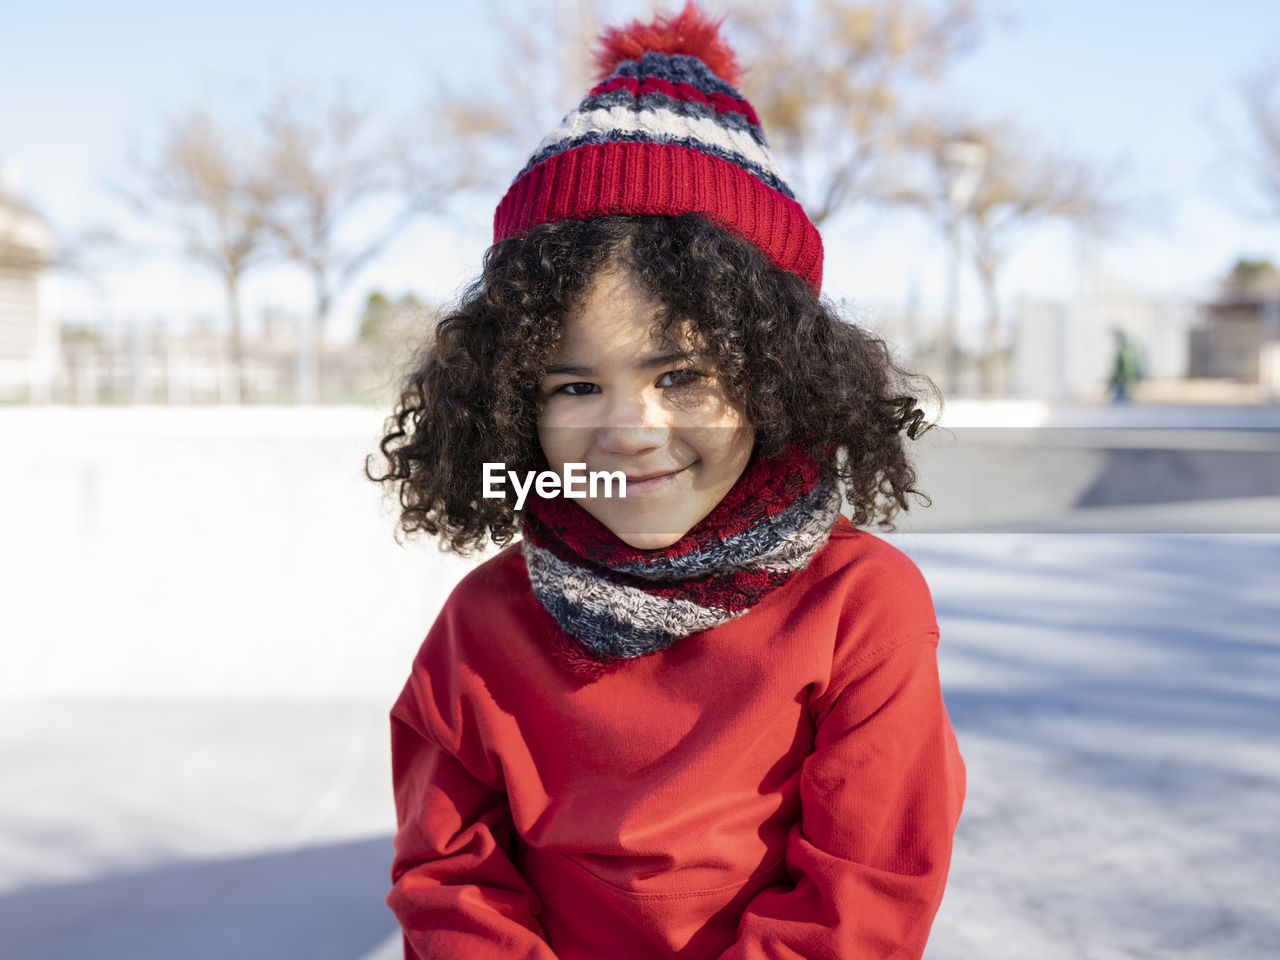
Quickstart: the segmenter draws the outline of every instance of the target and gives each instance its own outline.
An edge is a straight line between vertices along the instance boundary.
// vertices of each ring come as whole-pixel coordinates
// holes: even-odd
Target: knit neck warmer
[[[839,516],[842,498],[837,486],[800,447],[793,446],[776,458],[754,458],[734,486],[707,516],[670,547],[647,551],[628,545],[571,498],[539,498],[532,490],[522,516],[522,547],[534,594],[559,627],[551,641],[552,653],[572,673],[585,680],[616,670],[630,660],[668,648],[680,638],[718,626],[741,615],[804,568],[827,540]]]

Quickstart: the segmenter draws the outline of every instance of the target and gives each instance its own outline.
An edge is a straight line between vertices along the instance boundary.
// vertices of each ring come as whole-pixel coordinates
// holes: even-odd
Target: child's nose
[[[647,397],[640,395],[620,398],[607,406],[605,420],[597,430],[596,444],[602,452],[623,455],[630,455],[661,446],[667,442],[668,430],[665,412]]]

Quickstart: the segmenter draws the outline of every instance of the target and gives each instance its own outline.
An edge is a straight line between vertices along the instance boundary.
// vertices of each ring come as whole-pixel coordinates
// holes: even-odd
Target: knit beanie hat
[[[513,181],[495,213],[494,242],[521,235],[540,223],[613,214],[680,214],[694,211],[755,244],[779,267],[798,274],[819,291],[824,257],[821,238],[780,173],[753,108],[735,87],[741,77],[735,54],[718,35],[720,20],[710,20],[690,1],[681,13],[602,32],[597,60],[600,81],[545,139]]]

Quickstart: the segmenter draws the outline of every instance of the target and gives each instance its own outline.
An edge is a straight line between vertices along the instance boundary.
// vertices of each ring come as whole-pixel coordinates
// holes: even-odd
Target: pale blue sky
[[[109,219],[128,232],[133,226],[106,187],[122,171],[129,141],[149,137],[163,113],[199,99],[205,90],[265,88],[277,79],[346,79],[391,111],[416,101],[432,74],[478,84],[491,79],[493,9],[483,3],[228,2],[221,5],[136,2],[109,4],[9,0],[0,16],[0,157],[23,164],[26,196],[66,235]],[[1168,199],[1167,227],[1110,241],[1096,250],[1104,267],[1149,293],[1208,296],[1212,281],[1240,254],[1280,257],[1280,224],[1249,221],[1225,201],[1228,167],[1204,117],[1211,111],[1238,125],[1231,89],[1237,77],[1280,46],[1280,3],[1255,0],[1208,2],[1004,0],[1015,22],[992,29],[984,44],[954,71],[948,93],[988,114],[1012,116],[1053,144],[1103,161],[1127,157],[1133,183]],[[927,306],[942,301],[945,257],[932,229],[908,216],[853,214],[830,226],[828,292],[888,304],[900,303],[914,274]],[[107,315],[122,320],[221,313],[216,286],[196,269],[156,253],[132,263],[114,264],[96,294],[74,279],[55,276],[46,286],[50,309],[59,315]],[[407,234],[357,282],[338,309],[344,325],[372,285],[445,297],[477,268],[495,198],[476,204],[474,222],[449,225],[423,223]],[[1006,272],[1005,295],[1069,296],[1079,283],[1075,245],[1064,229],[1047,228],[1029,235]],[[257,277],[248,292],[250,313],[265,305],[304,306],[306,287],[286,270]],[[529,19],[552,16],[554,2],[501,3],[505,15]],[[650,5],[636,1],[598,4],[608,20],[629,17]],[[732,15],[732,2],[707,0],[710,11]],[[971,279],[966,279],[966,303],[977,295]]]

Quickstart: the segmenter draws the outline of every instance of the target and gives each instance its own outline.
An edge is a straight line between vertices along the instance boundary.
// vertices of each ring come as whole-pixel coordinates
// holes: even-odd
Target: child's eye
[[[594,384],[586,382],[574,382],[561,385],[554,390],[553,393],[563,393],[572,396],[579,396],[598,391],[599,388]]]
[[[690,368],[682,368],[664,373],[659,379],[656,385],[660,387],[678,387],[692,385],[706,376],[703,372]]]

